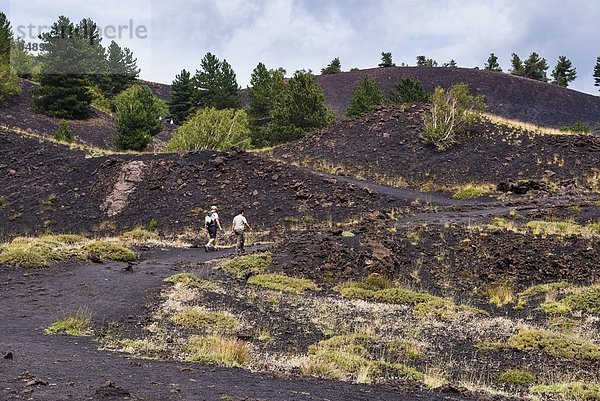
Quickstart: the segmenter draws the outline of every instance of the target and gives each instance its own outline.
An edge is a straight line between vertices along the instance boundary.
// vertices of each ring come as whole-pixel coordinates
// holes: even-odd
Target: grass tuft
[[[514,369],[510,369],[503,372],[499,375],[498,379],[501,383],[522,385],[527,384],[533,383],[535,380],[535,376],[531,373],[527,371],[523,370]]]
[[[185,349],[191,355],[187,360],[193,362],[203,362],[228,367],[244,367],[248,366],[251,360],[251,353],[248,344],[233,338],[218,336],[205,336],[201,337],[195,336],[189,339]]]
[[[137,255],[130,249],[125,247],[118,244],[108,242],[100,241],[95,241],[84,246],[82,249],[88,253],[97,253],[100,258],[105,259],[117,261],[134,261],[137,259]]]
[[[264,273],[271,264],[272,260],[270,253],[256,253],[237,257],[226,261],[221,264],[221,268],[231,274],[242,277],[248,274],[259,274]]]
[[[91,312],[85,309],[79,309],[75,314],[68,316],[64,319],[56,322],[52,324],[43,331],[48,335],[61,334],[65,334],[73,336],[88,336],[92,334],[91,325]]]
[[[483,196],[487,195],[494,192],[495,188],[491,185],[473,184],[468,184],[458,189],[453,195],[452,198],[463,200],[468,199],[472,199]]]
[[[159,236],[157,232],[150,231],[142,228],[138,228],[133,230],[124,232],[120,234],[119,239],[126,241],[138,241],[142,242],[145,241],[158,240]]]
[[[262,274],[253,276],[248,279],[248,284],[256,285],[267,288],[279,291],[298,293],[298,294],[303,293],[307,290],[317,291],[319,289],[315,283],[309,279],[295,278],[280,274]]]
[[[222,333],[236,330],[240,324],[236,318],[223,312],[211,312],[194,309],[177,313],[170,319],[176,324],[181,327],[188,328],[201,329],[207,331]]]

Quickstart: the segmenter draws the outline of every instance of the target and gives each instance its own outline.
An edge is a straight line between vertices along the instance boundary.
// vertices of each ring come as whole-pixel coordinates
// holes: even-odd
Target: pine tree
[[[545,58],[541,58],[536,52],[532,52],[528,58],[523,64],[523,76],[532,79],[544,82],[548,81],[546,71],[549,67],[548,66]]]
[[[20,91],[17,74],[16,76],[11,65],[11,45],[13,42],[13,37],[11,25],[4,13],[0,12],[0,100],[10,96]]]
[[[453,59],[452,59],[447,63],[442,64],[442,67],[455,68],[457,67],[457,64],[455,60]],[[432,62],[435,63],[435,61]]]
[[[72,133],[68,126],[67,122],[65,120],[61,120],[59,127],[55,135],[55,139],[62,142],[71,143],[75,140]]]
[[[0,64],[10,64],[10,55],[11,47],[13,40],[13,35],[11,26],[10,22],[4,13],[0,11]]]
[[[519,56],[515,53],[512,54],[511,63],[511,68],[510,72],[512,75],[523,76],[524,74],[524,66],[522,61]]]
[[[148,86],[144,85],[134,85],[117,96],[115,100],[117,111],[116,124],[116,128],[119,133],[114,139],[116,144],[119,149],[128,150],[143,150],[150,142],[153,136],[162,131],[162,124],[159,119],[161,115],[165,112],[160,100],[156,97]]]
[[[197,102],[200,107],[213,107],[217,109],[235,108],[240,108],[242,104],[239,85],[237,84],[236,75],[226,60],[221,61],[214,55],[209,52],[205,56],[201,62],[201,70],[197,70],[194,78],[194,82]]]
[[[417,66],[420,67],[437,67],[437,65],[438,65],[436,61],[432,59],[428,59],[423,55],[419,55],[421,56],[417,56]],[[455,61],[454,64],[456,64]]]
[[[340,60],[337,56],[335,59],[333,59],[329,65],[321,70],[321,74],[325,75],[330,74],[334,74],[341,73],[341,64]]]
[[[396,83],[390,95],[390,102],[400,104],[400,103],[423,102],[428,101],[429,97],[422,87],[421,81],[410,76],[405,76]]]
[[[314,77],[311,72],[297,71],[292,78],[290,78],[282,95],[274,106],[273,113],[273,121],[270,127],[272,144],[277,144],[286,142],[303,137],[304,135],[333,123],[334,117],[325,106],[325,98],[323,93],[319,86],[314,82]]]
[[[596,64],[594,70],[594,74],[593,74],[595,81],[594,86],[600,86],[600,55],[598,58],[597,56]]]
[[[348,116],[360,116],[372,112],[375,108],[383,103],[384,99],[384,95],[378,83],[368,75],[365,76],[359,85],[355,87],[346,112]]]
[[[171,99],[169,103],[169,111],[173,119],[176,124],[182,124],[196,108],[195,93],[193,82],[190,72],[183,69],[179,75],[177,75],[171,86]]]
[[[381,55],[381,63],[377,65],[379,66],[377,67],[385,68],[390,67],[394,67],[396,66],[392,59],[392,53],[390,52],[382,52]]]
[[[50,31],[41,35],[45,50],[39,58],[42,64],[42,68],[39,81],[41,86],[33,91],[34,98],[33,111],[55,117],[69,119],[85,118],[89,116],[92,97],[87,87],[90,83],[90,73],[95,74],[97,66],[90,65],[90,61],[85,58],[94,53],[94,49],[87,49],[88,46],[95,47],[93,42],[90,46],[84,34],[66,16],[60,16],[57,22],[53,24]]]
[[[577,76],[575,67],[573,67],[571,61],[564,56],[560,56],[557,64],[552,72],[553,83],[559,86],[568,87],[569,83],[575,80]]]
[[[114,41],[113,40],[106,50],[107,64],[107,70],[109,75],[108,84],[106,88],[107,95],[112,96],[116,95],[121,92],[134,83],[138,76],[140,71],[136,64],[137,60],[133,57],[133,53],[127,48],[122,48]]]
[[[484,68],[486,70],[498,72],[502,72],[502,69],[499,64],[497,56],[493,53],[490,53],[490,55],[487,61],[487,63],[485,63]]]
[[[281,68],[274,70],[268,70],[263,63],[259,63],[253,71],[250,82],[251,86],[248,90],[249,101],[248,112],[249,122],[252,135],[252,141],[255,146],[260,147],[271,145],[270,132],[270,128],[273,118],[273,110],[283,94],[285,89],[285,71]]]

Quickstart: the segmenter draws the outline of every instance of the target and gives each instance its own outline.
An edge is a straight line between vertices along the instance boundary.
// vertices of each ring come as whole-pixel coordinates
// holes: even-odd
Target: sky
[[[35,42],[38,30],[53,23],[62,14],[76,21],[90,17],[103,29],[105,47],[114,39],[123,47],[129,47],[137,57],[142,79],[170,84],[182,68],[195,73],[205,53],[210,52],[231,64],[242,87],[248,87],[252,71],[260,61],[270,68],[284,67],[290,75],[298,69],[313,70],[316,74],[336,57],[340,58],[343,70],[377,67],[383,52],[391,52],[396,64],[415,65],[417,55],[425,55],[441,64],[455,59],[459,67],[483,67],[490,53],[495,53],[504,72],[510,68],[511,53],[515,53],[525,60],[532,51],[547,59],[550,74],[560,56],[567,56],[577,69],[578,77],[569,88],[600,96],[599,87],[594,87],[593,70],[600,53],[600,1],[596,0],[222,0],[109,0],[92,1],[54,0],[0,0],[0,10],[8,15],[16,35],[24,38],[26,42]]]

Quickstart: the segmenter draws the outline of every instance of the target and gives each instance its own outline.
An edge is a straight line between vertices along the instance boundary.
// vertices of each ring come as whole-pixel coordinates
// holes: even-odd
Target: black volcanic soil
[[[324,92],[327,104],[340,116],[344,115],[354,87],[367,75],[376,80],[387,94],[399,80],[408,75],[420,80],[427,92],[432,93],[436,86],[447,88],[457,83],[467,83],[475,93],[485,95],[489,111],[494,114],[508,118],[540,125],[560,128],[564,125],[570,125],[579,120],[593,126],[600,121],[600,97],[587,94],[550,84],[502,73],[498,73],[482,70],[463,68],[392,67],[388,68],[377,68],[337,74],[316,76],[316,81]]]
[[[334,169],[341,168],[338,174],[360,175],[372,181],[374,177],[402,177],[409,183],[417,186],[430,181],[438,185],[464,184],[475,181],[496,184],[500,182],[525,180],[548,181],[560,186],[568,186],[568,181],[576,181],[581,186],[585,186],[585,176],[593,173],[600,165],[600,137],[585,135],[536,135],[507,127],[485,122],[472,127],[464,138],[446,151],[441,152],[422,144],[419,135],[423,128],[421,114],[427,105],[413,105],[406,112],[402,106],[385,106],[366,116],[340,122],[298,141],[276,148],[273,152],[276,157],[291,162],[311,166],[324,162]]]
[[[378,208],[407,206],[413,200],[387,196],[354,184],[315,175],[302,169],[294,168],[244,152],[217,153],[205,152],[178,154],[115,155],[87,158],[85,152],[70,150],[64,146],[20,137],[12,133],[0,132],[0,194],[7,203],[0,210],[0,237],[9,237],[19,234],[39,234],[49,228],[54,232],[108,232],[116,232],[137,226],[147,226],[151,219],[157,219],[161,231],[197,230],[208,207],[213,203],[219,206],[222,220],[228,224],[241,206],[245,209],[248,217],[258,230],[285,227],[289,222],[330,220],[340,222],[362,211]]]
[[[7,401],[20,400],[52,401],[85,400],[191,401],[232,399],[247,400],[329,400],[334,401],[357,400],[465,400],[477,398],[452,392],[427,391],[411,385],[393,391],[366,385],[355,385],[339,382],[297,377],[280,378],[268,373],[253,373],[238,369],[227,369],[195,363],[135,359],[123,354],[100,350],[92,339],[63,336],[45,336],[42,329],[83,304],[94,312],[93,321],[95,328],[109,325],[136,325],[146,310],[145,302],[152,299],[166,277],[181,271],[181,265],[200,263],[213,255],[192,249],[153,252],[130,272],[122,270],[126,266],[119,263],[74,265],[70,263],[44,270],[30,271],[2,268],[0,275],[3,290],[0,294],[0,357],[0,398]]]

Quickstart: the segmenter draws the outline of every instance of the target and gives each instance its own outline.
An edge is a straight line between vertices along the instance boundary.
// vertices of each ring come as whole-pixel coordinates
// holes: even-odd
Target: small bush
[[[488,195],[495,190],[490,186],[482,185],[469,184],[455,192],[452,197],[456,199],[464,200],[467,199],[472,199],[483,196]]]
[[[373,296],[374,301],[396,304],[411,304],[416,305],[420,303],[427,302],[436,298],[432,295],[426,292],[419,292],[401,288],[393,288],[377,291]]]
[[[516,384],[520,385],[533,383],[535,380],[535,376],[531,373],[527,371],[521,370],[516,370],[510,369],[512,370],[507,370],[503,372],[499,375],[498,380],[503,383],[510,384]]]
[[[148,227],[148,231],[152,232],[150,233],[155,233],[158,227],[158,223],[156,219],[153,219],[149,222]]]
[[[192,355],[187,361],[198,361],[228,367],[243,367],[249,365],[251,358],[251,353],[247,344],[234,338],[215,336],[198,337],[194,336],[189,339],[187,345],[184,350]]]
[[[423,115],[424,127],[421,138],[425,144],[434,146],[439,150],[445,150],[455,142],[458,136],[467,127],[475,122],[480,118],[480,114],[485,108],[482,96],[474,96],[469,93],[469,85],[462,83],[453,86],[447,91],[438,86],[435,90],[432,96],[430,110]]]
[[[80,309],[74,314],[52,324],[43,331],[48,335],[61,334],[65,334],[75,336],[86,336],[91,335],[91,313],[84,309]]]
[[[65,120],[61,120],[59,127],[55,135],[55,139],[62,142],[71,143],[75,140],[72,133],[68,126],[67,122]]]
[[[280,274],[262,274],[253,276],[248,279],[248,284],[256,285],[275,290],[287,292],[302,293],[307,290],[318,290],[317,285],[313,282],[311,280],[291,277]]]
[[[175,284],[180,283],[187,287],[200,289],[207,290],[218,290],[219,286],[206,280],[201,279],[194,275],[189,273],[181,273],[169,277],[163,280],[166,282]]]
[[[579,120],[577,121],[571,125],[565,125],[560,128],[560,130],[564,132],[585,133],[590,133],[591,129],[589,125]]]
[[[117,261],[122,261],[126,262],[130,261],[134,261],[137,259],[137,255],[130,249],[120,245],[112,243],[101,241],[96,241],[91,243],[84,246],[83,250],[88,253],[97,253],[100,258],[105,259]]]
[[[179,327],[200,329],[215,332],[226,332],[236,330],[239,326],[239,321],[234,317],[222,312],[208,312],[195,309],[177,313],[170,319]]]
[[[259,274],[264,272],[267,268],[271,266],[272,260],[270,253],[258,253],[255,254],[240,256],[229,260],[222,263],[221,266],[224,270],[239,277],[242,277],[248,274]]]
[[[530,387],[530,392],[537,394],[554,398],[558,398],[578,400],[600,401],[600,384],[595,383],[573,382],[567,383],[559,383],[548,385],[539,385]]]
[[[3,209],[7,207],[8,205],[8,203],[4,197],[0,196],[0,209]]]
[[[551,356],[560,357],[575,360],[573,359],[600,360],[600,347],[590,342],[575,336],[547,331],[541,330],[523,330],[508,339],[508,346],[515,349],[533,351],[541,349]]]
[[[424,90],[422,86],[421,81],[410,76],[405,76],[396,83],[390,95],[390,102],[395,103],[401,103],[424,102],[428,101],[429,95]]]

